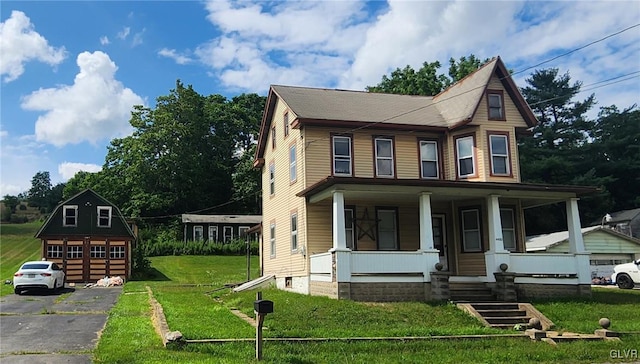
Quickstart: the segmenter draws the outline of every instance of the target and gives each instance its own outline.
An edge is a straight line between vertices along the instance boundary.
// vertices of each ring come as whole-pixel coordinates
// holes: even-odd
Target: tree
[[[15,213],[16,212],[16,208],[17,206],[20,202],[19,198],[16,196],[8,195],[4,195],[3,200],[4,204],[9,208],[11,213]]]
[[[28,200],[30,205],[38,207],[48,207],[48,200],[52,185],[51,186],[50,175],[48,171],[38,171],[33,177],[31,181],[32,186],[28,192]]]
[[[103,195],[103,192],[100,187],[101,172],[96,172],[78,171],[73,177],[68,180],[64,186],[63,190],[62,199],[65,200],[70,198],[86,189],[91,189],[98,193],[98,194]]]
[[[454,83],[462,79],[468,75],[472,73],[490,61],[491,59],[487,58],[482,61],[478,58],[474,57],[476,56],[472,54],[468,57],[464,56],[460,57],[457,62],[452,56],[449,61],[449,70],[448,74],[451,79],[451,83]]]

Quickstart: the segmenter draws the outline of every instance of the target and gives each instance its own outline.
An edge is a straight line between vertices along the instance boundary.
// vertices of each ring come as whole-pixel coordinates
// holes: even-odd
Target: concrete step
[[[526,316],[526,311],[517,309],[505,309],[503,310],[478,310],[476,311],[482,315],[482,316],[486,318],[491,317],[516,317],[520,316],[522,317]]]
[[[482,316],[488,323],[492,325],[497,324],[509,324],[511,325],[528,323],[529,319],[530,318],[526,316],[510,317],[486,317]]]
[[[519,307],[518,303],[493,302],[479,302],[477,303],[471,303],[472,307],[476,310],[481,310],[479,311],[488,310],[494,311],[513,310],[519,310]]]

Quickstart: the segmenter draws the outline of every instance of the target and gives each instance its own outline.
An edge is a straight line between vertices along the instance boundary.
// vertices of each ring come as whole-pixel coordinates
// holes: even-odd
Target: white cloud
[[[58,165],[58,172],[62,177],[65,181],[70,179],[75,176],[76,173],[80,171],[84,171],[93,173],[98,172],[103,168],[98,165],[94,164],[78,163],[68,162],[64,162]]]
[[[4,138],[8,136],[8,134],[9,136],[8,131],[4,130],[1,130],[0,133],[0,138]]]
[[[110,44],[110,41],[108,37],[106,36],[102,36],[101,38],[100,36],[100,41],[101,45],[106,45]]]
[[[36,139],[58,146],[79,143],[83,141],[94,143],[104,139],[127,134],[132,130],[128,122],[133,105],[144,104],[144,100],[130,89],[125,87],[121,82],[115,79],[116,66],[106,53],[97,51],[93,53],[85,52],[78,54],[77,61],[80,71],[76,76],[73,85],[62,85],[55,88],[40,89],[23,98],[21,106],[25,109],[47,111],[44,115],[39,116],[36,122],[35,131]]]
[[[131,45],[131,47],[135,47],[142,44],[143,43],[143,39],[142,37],[144,33],[146,30],[146,28],[143,28],[143,30],[134,34]]]
[[[192,62],[193,60],[187,56],[183,54],[179,54],[175,49],[171,49],[163,48],[158,53],[160,56],[172,59],[178,64],[183,65],[187,64]]]
[[[35,31],[35,27],[24,13],[19,11],[12,11],[11,16],[4,22],[0,23],[0,54],[2,54],[2,62],[0,62],[0,73],[3,77],[4,82],[9,82],[18,78],[24,71],[24,64],[29,61],[36,60],[53,66],[59,64],[65,59],[66,55],[64,47],[55,48],[49,45],[47,40],[41,35]]]
[[[125,40],[130,33],[130,27],[124,27],[123,30],[117,33],[117,38],[122,39],[120,40]]]

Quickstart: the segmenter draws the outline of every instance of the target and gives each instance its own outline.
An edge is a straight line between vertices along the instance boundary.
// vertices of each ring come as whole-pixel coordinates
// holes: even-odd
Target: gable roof
[[[182,223],[224,223],[245,224],[249,224],[253,225],[261,223],[262,219],[262,215],[209,215],[187,214],[182,214]]]
[[[623,222],[627,222],[632,220],[637,217],[640,217],[640,208],[635,209],[626,210],[610,213],[611,219],[605,223],[607,224]]]
[[[401,129],[433,131],[453,130],[470,122],[475,114],[493,74],[498,77],[524,119],[528,127],[536,126],[537,120],[516,86],[500,57],[496,57],[471,74],[435,96],[421,96],[390,94],[343,90],[274,85],[270,88],[261,124],[256,155],[256,162],[264,155],[267,142],[267,137],[277,100],[281,99],[296,116],[292,126],[309,125],[356,127],[374,124],[377,129]]]
[[[568,241],[569,237],[568,231],[562,231],[558,232],[527,237],[526,240],[526,252],[541,251],[545,251],[552,247],[553,247]],[[593,233],[599,231],[610,234],[629,241],[636,244],[640,245],[640,240],[628,236],[620,233],[614,230],[597,225],[597,226],[586,227],[581,229],[582,235],[585,236]]]

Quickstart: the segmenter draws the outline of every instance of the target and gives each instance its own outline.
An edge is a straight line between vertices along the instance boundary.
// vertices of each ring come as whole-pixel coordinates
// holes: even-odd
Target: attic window
[[[66,227],[76,227],[77,225],[77,214],[78,206],[76,205],[66,205],[64,206],[63,207],[63,226]]]
[[[503,92],[498,90],[487,90],[488,115],[489,120],[505,120],[504,111]]]
[[[284,132],[284,137],[287,137],[289,134],[289,113],[287,112],[285,112],[283,116]]]
[[[97,209],[98,218],[97,221],[97,226],[107,228],[111,227],[111,224],[112,210],[111,206],[98,206]]]

